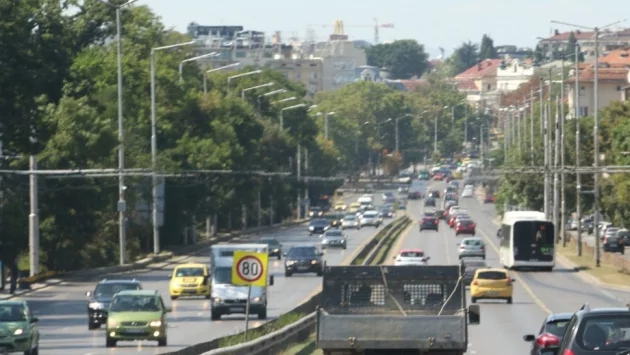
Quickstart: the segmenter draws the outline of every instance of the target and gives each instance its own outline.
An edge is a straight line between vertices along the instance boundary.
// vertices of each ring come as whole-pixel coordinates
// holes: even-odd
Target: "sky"
[[[343,20],[346,34],[352,39],[361,39],[373,42],[375,17],[380,24],[391,23],[396,27],[380,29],[380,42],[404,39],[414,39],[425,46],[426,51],[433,57],[438,57],[440,47],[444,48],[447,56],[464,41],[480,42],[483,34],[487,34],[494,39],[495,45],[515,45],[519,47],[535,47],[538,37],[546,37],[556,29],[569,32],[572,27],[551,24],[550,20],[572,23],[586,27],[603,26],[630,17],[630,0],[492,0],[363,0],[359,1],[333,0],[302,1],[298,0],[242,0],[236,1],[190,0],[140,0],[138,4],[148,5],[162,19],[166,26],[184,33],[189,22],[196,22],[202,25],[244,26],[246,30],[265,31],[269,37],[274,31],[281,31],[284,41],[293,36],[304,39],[309,28],[313,29],[318,40],[324,40],[332,31],[333,22]],[[630,27],[630,22],[626,21],[610,28]]]

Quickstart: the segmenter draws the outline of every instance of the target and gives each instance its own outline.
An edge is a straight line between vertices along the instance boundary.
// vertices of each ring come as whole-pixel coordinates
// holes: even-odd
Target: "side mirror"
[[[476,325],[480,324],[480,309],[479,305],[470,305],[468,311],[468,324],[472,325]]]
[[[93,296],[93,292],[91,291],[87,291],[86,294],[87,297],[91,297]]]
[[[287,253],[283,253],[283,256],[286,257],[287,255]]]
[[[275,278],[274,275],[271,275],[269,278],[269,286],[273,286],[275,282]]]
[[[38,318],[34,317],[30,319],[30,323],[36,323],[40,320]]]
[[[429,260],[431,259],[431,257],[427,257],[424,259]]]
[[[530,334],[523,336],[523,340],[527,342],[531,342],[535,341],[535,336],[531,334]]]
[[[513,282],[517,281],[513,278],[510,280]]]
[[[165,313],[171,313],[172,312],[172,308],[168,307],[166,308],[165,309]]]
[[[321,250],[318,255],[321,256],[325,255],[324,254],[323,250],[322,252]]]

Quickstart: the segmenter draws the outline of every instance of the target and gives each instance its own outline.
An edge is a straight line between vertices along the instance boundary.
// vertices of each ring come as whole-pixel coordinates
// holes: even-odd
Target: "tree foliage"
[[[478,62],[480,57],[479,50],[479,45],[470,41],[466,42],[463,42],[460,47],[457,48],[449,59],[448,61],[451,67],[451,74],[456,75],[463,72],[474,65]]]
[[[414,40],[398,40],[391,43],[379,44],[373,46],[366,49],[366,53],[368,65],[376,66],[380,68],[385,68],[389,70],[392,79],[408,79],[415,76],[418,77],[422,76],[427,69],[428,65],[427,61],[428,57],[423,45]]]
[[[488,59],[492,59],[496,58],[497,54],[496,50],[494,46],[494,42],[493,39],[486,34],[484,34],[482,38],[480,47],[479,52],[479,59],[481,60]]]

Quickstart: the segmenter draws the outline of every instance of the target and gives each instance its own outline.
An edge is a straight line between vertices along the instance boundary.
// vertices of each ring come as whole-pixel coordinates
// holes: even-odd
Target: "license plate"
[[[499,294],[496,292],[487,292],[486,295],[491,296],[495,296]]]
[[[229,310],[231,312],[244,312],[245,310],[245,308],[241,307],[230,307]]]
[[[129,328],[124,330],[126,331],[124,332],[129,333],[137,334],[140,333],[144,333],[145,331],[145,329],[143,328]]]
[[[617,244],[612,244],[611,242],[610,247],[617,247]]]
[[[298,266],[297,269],[298,270],[302,271],[307,270],[308,270],[309,267],[307,266]]]

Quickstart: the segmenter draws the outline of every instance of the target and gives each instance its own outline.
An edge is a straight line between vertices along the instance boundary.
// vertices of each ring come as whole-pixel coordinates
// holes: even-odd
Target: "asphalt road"
[[[244,331],[245,324],[243,315],[226,316],[219,321],[210,321],[210,300],[200,299],[181,299],[171,302],[168,296],[168,285],[173,266],[127,276],[103,275],[103,277],[124,279],[135,278],[142,282],[144,289],[156,289],[160,291],[167,306],[171,306],[173,311],[169,316],[168,347],[157,348],[156,342],[120,342],[116,349],[105,349],[105,330],[88,331],[87,326],[87,300],[85,293],[94,289],[95,282],[68,282],[29,294],[24,297],[29,303],[35,314],[40,320],[40,353],[47,355],[76,355],[125,354],[161,354],[220,337]],[[284,278],[283,260],[272,260],[270,264],[270,272],[275,275],[275,285],[270,287],[269,292],[268,320],[272,320],[294,308],[309,298],[321,283],[321,278],[308,274]],[[325,258],[328,265],[337,265],[346,261],[359,246],[377,231],[375,228],[364,228],[359,231],[348,231],[348,246],[346,250],[326,250]],[[319,243],[318,236],[308,237],[306,226],[277,231],[263,236],[273,236],[283,244],[283,249],[288,250],[292,245]],[[191,261],[208,262],[209,255],[190,258]],[[263,323],[252,316],[250,327],[258,326]],[[376,204],[380,203],[380,193],[374,193]]]
[[[592,307],[615,306],[624,306],[630,298],[630,293],[603,290],[584,282],[575,272],[558,264],[552,273],[538,272],[511,272],[515,279],[514,302],[510,306],[503,301],[482,300],[478,302],[481,307],[481,325],[469,326],[469,349],[467,354],[491,355],[502,355],[508,353],[512,355],[529,354],[530,344],[523,341],[522,336],[526,334],[536,334],[547,314],[555,312],[569,312],[577,310],[584,303],[589,303]],[[404,239],[394,247],[398,250],[408,248],[423,248],[426,254],[431,257],[430,265],[456,264],[458,260],[458,245],[463,237],[456,237],[454,232],[442,221],[440,232],[424,231],[420,233],[418,227],[412,228]],[[480,204],[475,198],[465,199],[461,198],[459,203],[477,223],[477,236],[483,237],[488,245],[486,260],[488,266],[502,268],[498,260],[496,233],[498,226],[492,222],[497,217],[493,204]],[[423,209],[421,201],[412,201],[408,206],[408,213],[414,221],[419,220]]]

